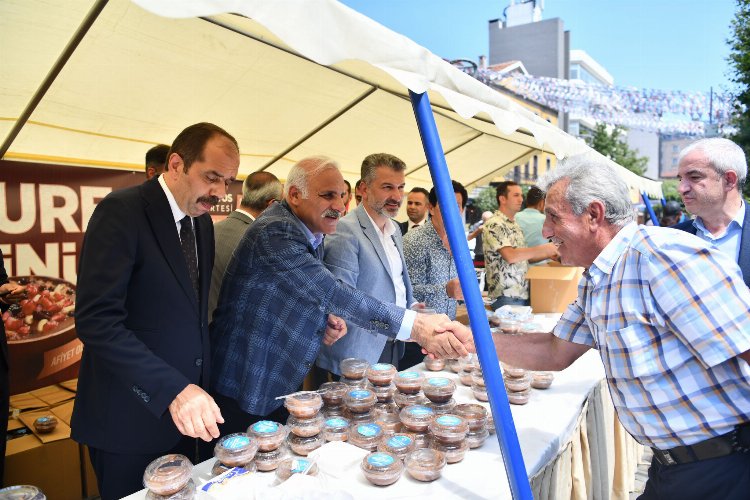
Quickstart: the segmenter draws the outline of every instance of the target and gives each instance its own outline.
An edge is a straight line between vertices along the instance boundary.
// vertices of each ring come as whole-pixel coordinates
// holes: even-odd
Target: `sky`
[[[565,29],[571,31],[571,48],[584,50],[597,61],[614,77],[615,85],[658,89],[708,92],[712,86],[716,93],[731,89],[727,41],[731,33],[730,23],[734,16],[736,0],[544,0],[543,19],[562,18]],[[345,4],[380,23],[410,38],[443,58],[478,61],[479,55],[488,55],[488,21],[502,17],[503,10],[511,0],[340,0]]]

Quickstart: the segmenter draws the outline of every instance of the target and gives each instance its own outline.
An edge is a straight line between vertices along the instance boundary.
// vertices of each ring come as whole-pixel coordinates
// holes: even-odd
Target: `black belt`
[[[750,422],[736,426],[732,432],[716,437],[708,439],[692,445],[680,446],[667,450],[660,450],[652,448],[654,457],[663,465],[669,466],[671,465],[691,463],[697,461],[717,458],[729,455],[735,452],[747,452],[748,442],[748,434],[750,434]]]

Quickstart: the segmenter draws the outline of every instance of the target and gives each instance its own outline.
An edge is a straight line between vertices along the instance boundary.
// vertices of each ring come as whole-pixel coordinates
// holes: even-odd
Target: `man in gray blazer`
[[[340,221],[335,233],[327,237],[323,262],[333,275],[345,283],[383,301],[405,308],[409,307],[414,301],[412,289],[403,255],[401,232],[397,222],[391,220],[398,212],[404,196],[405,174],[406,167],[403,161],[393,155],[382,153],[367,156],[363,161],[361,171],[363,182],[363,199],[360,205]],[[349,324],[348,334],[332,345],[322,347],[316,362],[318,367],[340,375],[339,363],[343,359],[353,357],[365,359],[372,364],[379,362],[397,364],[404,351],[404,344],[394,338]]]
[[[208,305],[209,315],[209,322],[213,317],[213,313],[217,305],[219,294],[225,273],[233,253],[249,226],[271,203],[282,200],[282,184],[276,176],[269,172],[259,171],[248,176],[243,183],[243,193],[240,207],[232,212],[223,220],[214,224],[215,240],[215,254]]]

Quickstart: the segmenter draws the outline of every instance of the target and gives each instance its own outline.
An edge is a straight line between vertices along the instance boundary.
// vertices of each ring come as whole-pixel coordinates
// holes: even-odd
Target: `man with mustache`
[[[144,469],[152,460],[167,453],[181,453],[195,461],[196,437],[206,441],[219,436],[217,424],[223,421],[219,407],[204,389],[208,387],[210,362],[207,301],[214,254],[214,235],[209,210],[225,193],[239,170],[239,152],[236,140],[224,130],[210,123],[197,123],[180,132],[170,149],[164,174],[140,185],[111,193],[98,204],[88,224],[81,251],[77,284],[76,329],[84,349],[71,425],[73,439],[88,446],[102,499],[121,498],[141,489]],[[159,297],[159,307],[155,307],[152,298]]]
[[[327,238],[324,257],[325,265],[335,277],[365,293],[403,308],[409,307],[414,301],[411,284],[404,259],[401,233],[397,223],[391,219],[398,214],[404,195],[405,175],[406,164],[398,158],[386,153],[370,154],[362,161],[361,170],[363,199],[361,204],[340,222],[335,233]],[[346,337],[329,347],[323,347],[316,362],[317,367],[341,376],[339,364],[344,358],[362,358],[373,364],[380,362],[396,365],[404,353],[404,344],[392,337],[352,325]]]
[[[679,182],[678,189],[686,209],[697,217],[693,220],[686,221],[677,225],[676,229],[687,231],[713,244],[730,255],[740,265],[746,285],[750,286],[750,211],[743,200],[742,193],[746,178],[747,166],[745,155],[741,147],[726,138],[709,138],[700,140],[688,146],[680,153],[678,171]]]
[[[539,186],[547,192],[543,235],[557,245],[562,264],[586,267],[575,302],[569,306],[552,332],[515,336],[496,334],[493,338],[499,358],[508,364],[532,370],[564,370],[590,348],[597,349],[604,365],[607,381],[620,422],[637,441],[655,450],[642,499],[746,499],[750,490],[750,387],[750,291],[743,283],[741,272],[731,256],[705,241],[681,231],[635,224],[627,185],[606,159],[591,154],[569,158],[542,179]]]
[[[310,157],[300,161],[289,171],[284,188],[284,201],[274,204],[262,213],[248,230],[235,251],[226,273],[211,328],[213,373],[211,388],[227,421],[221,428],[222,434],[246,430],[249,424],[260,419],[271,419],[283,423],[287,414],[279,397],[297,391],[315,361],[322,344],[331,345],[347,333],[347,323],[391,338],[414,339],[431,353],[441,357],[459,357],[474,349],[470,333],[463,330],[457,337],[440,329],[448,317],[422,315],[374,298],[336,278],[322,263],[324,240],[335,232],[344,207],[345,185],[337,163],[326,157]],[[391,194],[383,205],[391,206],[398,195]]]

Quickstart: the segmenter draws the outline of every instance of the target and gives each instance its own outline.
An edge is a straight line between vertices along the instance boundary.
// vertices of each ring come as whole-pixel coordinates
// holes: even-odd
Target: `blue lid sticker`
[[[332,427],[337,428],[348,426],[348,421],[341,417],[333,417],[326,420],[324,424],[328,427]]]
[[[48,416],[44,416],[36,419],[36,422],[41,423],[39,424],[47,423],[51,420],[50,419]]]
[[[388,446],[392,448],[405,448],[411,445],[413,441],[410,437],[403,435],[395,435],[388,440]]]
[[[421,375],[417,372],[413,371],[405,371],[407,372],[402,372],[398,374],[399,377],[403,379],[415,379],[419,377]]]
[[[379,425],[370,423],[368,424],[362,424],[357,427],[357,432],[361,435],[367,437],[375,437],[381,433],[381,429]]]
[[[293,459],[291,466],[291,473],[302,473],[306,471],[310,466],[310,461],[305,459]]]
[[[458,417],[450,415],[444,415],[437,418],[436,422],[441,425],[451,427],[460,425],[462,423],[462,419]]]
[[[237,449],[248,446],[250,444],[250,440],[248,436],[243,436],[229,436],[222,441],[222,446],[227,449]]]
[[[252,425],[251,429],[255,432],[261,434],[268,434],[277,432],[279,427],[278,423],[271,421],[260,421]]]
[[[390,455],[386,453],[379,452],[370,454],[367,458],[367,462],[372,465],[376,467],[387,467],[394,463],[394,458]]]
[[[358,390],[354,390],[349,393],[350,397],[354,398],[355,399],[364,399],[370,396],[372,391],[360,389]]]
[[[391,369],[393,365],[386,363],[379,363],[372,365],[371,368],[376,371],[383,371]]]
[[[407,413],[414,417],[419,417],[430,416],[434,414],[434,411],[430,408],[420,405],[416,405],[407,408]]]
[[[448,385],[450,381],[446,378],[440,377],[436,377],[428,379],[428,384],[432,386],[439,387],[444,387]]]

